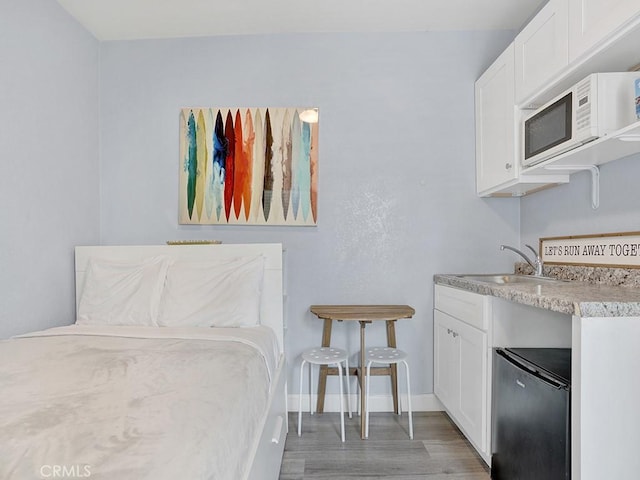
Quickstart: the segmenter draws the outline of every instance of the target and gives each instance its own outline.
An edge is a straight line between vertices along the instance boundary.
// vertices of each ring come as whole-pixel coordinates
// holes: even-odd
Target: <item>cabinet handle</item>
[[[510,163],[506,163],[505,165],[505,169],[508,170],[510,170],[512,168],[512,164]]]
[[[456,338],[459,334],[455,332],[452,331],[453,337]]]

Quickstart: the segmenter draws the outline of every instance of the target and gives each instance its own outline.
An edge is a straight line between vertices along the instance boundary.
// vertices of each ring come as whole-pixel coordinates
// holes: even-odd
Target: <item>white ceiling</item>
[[[100,40],[113,40],[220,35],[330,32],[382,32],[519,29],[539,8],[546,0],[226,0],[57,0],[61,5]]]

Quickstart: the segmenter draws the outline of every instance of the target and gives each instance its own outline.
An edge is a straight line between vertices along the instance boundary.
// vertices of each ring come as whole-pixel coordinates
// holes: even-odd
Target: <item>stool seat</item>
[[[301,356],[305,360],[310,363],[320,365],[326,365],[338,362],[346,361],[348,358],[347,352],[342,349],[331,347],[319,347],[315,348],[311,348],[304,351]]]
[[[367,361],[371,360],[377,363],[398,363],[406,359],[408,356],[405,352],[396,348],[388,347],[373,347],[365,350],[365,360]]]
[[[409,437],[413,440],[413,429],[410,386],[409,366],[406,360],[408,356],[407,353],[399,349],[391,347],[370,347],[365,350],[366,371],[365,372],[366,394],[365,399],[366,411],[365,438],[368,438],[369,428],[369,396],[371,373],[371,366],[373,363],[384,364],[402,364],[405,366],[407,390],[407,401],[409,424]],[[399,415],[400,413],[400,402],[398,402]]]
[[[341,441],[345,442],[344,410],[343,405],[342,366],[344,362],[345,373],[347,380],[347,400],[349,415],[350,419],[352,416],[350,401],[350,389],[348,379],[349,372],[348,359],[348,353],[343,349],[331,347],[315,347],[303,351],[301,355],[302,359],[300,366],[300,386],[299,399],[298,422],[298,436],[301,436],[302,410],[302,388],[304,368],[305,364],[309,363],[309,393],[310,413],[313,414],[313,408],[311,398],[311,365],[335,365],[338,371],[340,386],[340,403],[341,425]]]

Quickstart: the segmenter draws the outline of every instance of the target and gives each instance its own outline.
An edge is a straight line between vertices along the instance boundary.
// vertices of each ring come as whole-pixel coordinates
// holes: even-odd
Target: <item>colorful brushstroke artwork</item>
[[[318,122],[309,123],[300,119],[300,113],[312,107],[290,107],[286,108],[185,108],[180,111],[180,123],[179,224],[277,225],[304,226],[317,226],[318,138]]]

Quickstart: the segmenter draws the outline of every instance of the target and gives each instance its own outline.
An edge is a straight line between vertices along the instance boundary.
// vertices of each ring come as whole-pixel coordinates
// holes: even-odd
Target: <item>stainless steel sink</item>
[[[469,280],[495,284],[535,284],[558,283],[565,283],[568,281],[556,278],[535,276],[531,275],[505,274],[465,274],[463,275],[456,275],[457,277]]]

